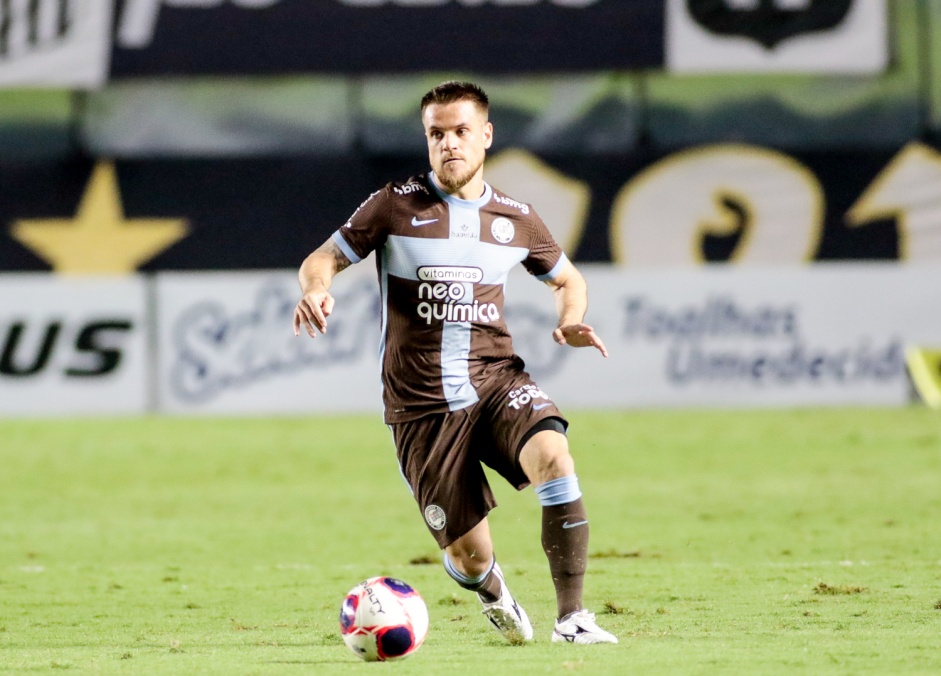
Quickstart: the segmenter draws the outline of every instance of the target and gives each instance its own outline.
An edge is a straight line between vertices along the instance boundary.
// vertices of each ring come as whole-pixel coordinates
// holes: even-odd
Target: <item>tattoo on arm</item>
[[[334,262],[335,269],[335,273],[338,273],[350,266],[351,262],[331,238],[320,247],[320,251],[332,257]]]

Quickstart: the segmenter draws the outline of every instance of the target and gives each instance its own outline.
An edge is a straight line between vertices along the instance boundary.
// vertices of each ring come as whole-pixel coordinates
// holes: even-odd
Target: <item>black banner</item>
[[[207,3],[203,0],[123,0],[119,5],[112,58],[113,77],[179,74],[267,74],[313,72],[356,74],[402,72],[436,72],[519,73],[652,68],[662,66],[664,57],[664,10],[662,0],[264,0],[236,0]]]
[[[753,146],[705,146],[667,155],[590,157],[533,157],[498,180],[495,168],[489,179],[512,196],[532,202],[576,261],[621,263],[628,266],[739,262],[775,265],[838,260],[941,260],[941,172],[941,153],[927,145],[915,143],[894,151],[790,154]],[[0,272],[53,270],[105,274],[130,271],[294,268],[348,218],[366,196],[389,180],[401,180],[428,167],[425,157],[270,160],[181,160],[99,162],[83,159],[52,165],[0,166]],[[557,177],[581,186],[585,206],[564,211]],[[525,187],[536,196],[519,193]]]

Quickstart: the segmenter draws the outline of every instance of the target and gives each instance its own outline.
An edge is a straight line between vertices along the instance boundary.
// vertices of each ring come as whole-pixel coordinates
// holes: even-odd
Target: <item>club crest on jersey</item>
[[[515,228],[512,221],[504,217],[499,217],[493,220],[491,227],[491,234],[497,242],[504,244],[511,242],[515,234]]]
[[[445,527],[447,521],[445,512],[439,505],[431,504],[425,508],[424,512],[425,520],[432,529],[439,531]]]

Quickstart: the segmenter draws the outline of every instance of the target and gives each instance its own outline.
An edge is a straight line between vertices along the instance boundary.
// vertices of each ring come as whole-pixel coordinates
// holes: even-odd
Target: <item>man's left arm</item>
[[[553,339],[561,345],[567,345],[575,347],[595,347],[607,358],[608,353],[601,339],[591,326],[583,323],[588,304],[586,282],[581,274],[570,261],[566,260],[561,270],[552,278],[545,281],[553,290],[559,322],[553,333]]]

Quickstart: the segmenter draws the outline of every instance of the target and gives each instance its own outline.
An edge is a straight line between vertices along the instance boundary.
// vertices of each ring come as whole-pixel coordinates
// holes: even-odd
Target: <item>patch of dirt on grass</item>
[[[621,551],[612,548],[607,550],[600,551],[590,554],[589,558],[605,559],[606,558],[639,558],[643,555],[639,550],[629,551]]]
[[[850,585],[829,585],[820,581],[814,588],[814,593],[821,595],[851,595],[864,593],[869,590],[865,587]]]
[[[609,614],[618,615],[623,614],[627,611],[623,607],[615,602],[611,601],[605,601],[602,609],[600,614]]]
[[[445,597],[438,600],[438,605],[445,606],[457,606],[464,605],[468,602],[466,599],[453,594],[451,596]]]

